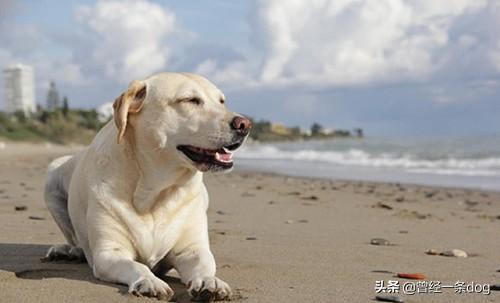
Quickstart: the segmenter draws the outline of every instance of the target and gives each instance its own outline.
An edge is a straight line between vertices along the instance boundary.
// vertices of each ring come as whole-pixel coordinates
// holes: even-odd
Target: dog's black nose
[[[252,123],[248,118],[241,116],[235,116],[231,122],[230,124],[232,129],[236,131],[240,135],[244,136],[248,134],[252,127]]]

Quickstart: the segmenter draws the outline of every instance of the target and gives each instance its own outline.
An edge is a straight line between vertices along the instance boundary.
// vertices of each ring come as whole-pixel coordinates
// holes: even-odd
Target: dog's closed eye
[[[191,98],[187,98],[180,100],[180,102],[191,103],[197,105],[202,105],[203,103],[203,102],[200,98],[196,97],[189,97]]]

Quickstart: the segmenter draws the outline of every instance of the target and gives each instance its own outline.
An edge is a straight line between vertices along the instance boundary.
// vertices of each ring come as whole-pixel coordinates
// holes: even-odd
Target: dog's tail
[[[56,159],[49,164],[46,181],[44,197],[47,206],[57,224],[61,230],[68,243],[73,246],[76,246],[76,241],[74,229],[71,222],[68,210],[68,188],[69,180],[65,180],[65,176],[70,179],[70,175],[64,174],[68,169],[73,170],[69,167],[73,165],[72,161],[73,156],[65,156]]]

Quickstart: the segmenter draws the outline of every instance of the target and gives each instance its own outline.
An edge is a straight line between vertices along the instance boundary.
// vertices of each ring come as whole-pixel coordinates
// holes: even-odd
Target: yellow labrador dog
[[[77,154],[56,159],[49,166],[45,195],[47,206],[69,244],[51,246],[46,256],[48,260],[86,260],[98,279],[128,285],[130,293],[168,300],[174,294],[168,284],[158,277],[175,267],[194,300],[223,300],[231,296],[231,289],[225,282],[215,276],[216,264],[209,246],[207,223],[208,194],[202,180],[202,172],[229,170],[233,165],[232,154],[245,140],[251,128],[251,120],[227,110],[224,96],[218,88],[201,76],[187,73],[161,73],[141,81],[134,81],[114,103],[114,121],[110,121],[97,135],[89,146]]]

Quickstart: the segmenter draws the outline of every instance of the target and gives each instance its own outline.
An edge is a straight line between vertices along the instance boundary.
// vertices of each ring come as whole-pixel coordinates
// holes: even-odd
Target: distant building
[[[53,111],[60,107],[60,104],[59,93],[57,90],[55,83],[51,80],[49,89],[47,95],[47,101],[46,99],[47,108],[49,111]]]
[[[12,65],[4,69],[4,80],[5,107],[4,109],[6,113],[13,113],[19,111],[24,112],[24,114],[28,116],[32,113],[36,111],[35,103],[34,99],[35,95],[34,90],[34,75],[33,68],[27,65],[17,64],[16,65]]]
[[[279,123],[272,123],[270,128],[271,132],[280,135],[289,135],[292,133],[290,129],[284,125]]]
[[[331,128],[324,128],[321,130],[321,134],[327,135],[331,135],[331,134],[335,133],[335,129]]]

